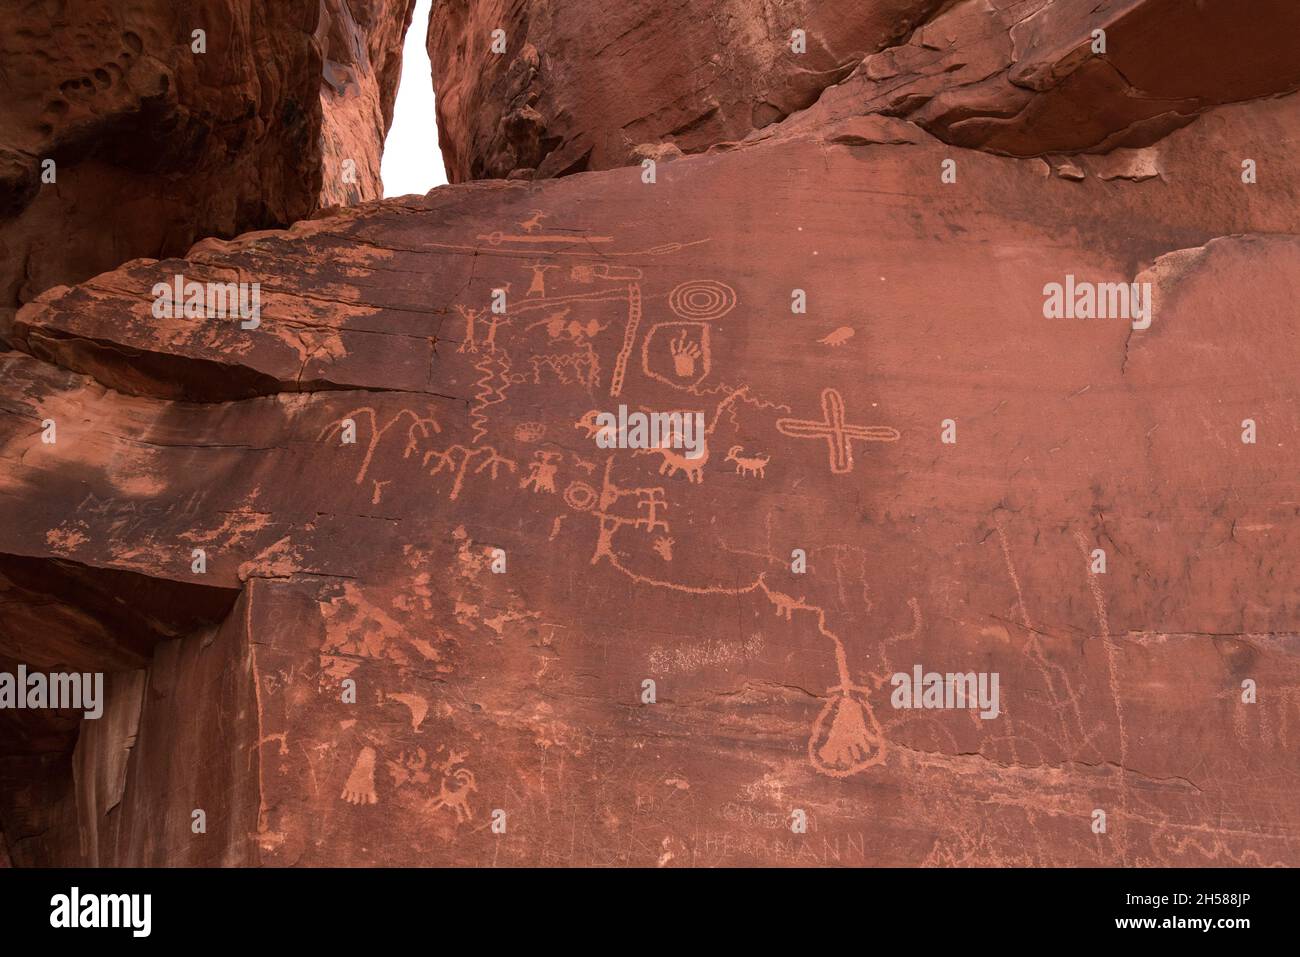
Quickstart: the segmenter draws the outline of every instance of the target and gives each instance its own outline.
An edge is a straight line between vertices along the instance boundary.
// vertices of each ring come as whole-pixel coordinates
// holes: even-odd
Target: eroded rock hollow
[[[975,0],[838,4],[626,4],[598,12],[581,3],[435,2],[429,36],[450,187],[399,198],[330,205],[318,174],[347,151],[378,157],[407,6],[331,4],[291,21],[305,44],[254,58],[258,70],[290,70],[317,119],[348,69],[365,93],[347,123],[365,147],[324,146],[294,178],[265,154],[285,128],[236,111],[218,126],[236,146],[225,164],[204,148],[173,187],[224,211],[215,221],[188,205],[175,245],[148,259],[81,204],[74,215],[28,176],[45,147],[7,135],[27,197],[8,222],[20,239],[36,211],[124,254],[20,292],[0,366],[0,668],[106,674],[103,715],[0,710],[0,831],[12,864],[207,865],[1262,865],[1297,864],[1300,562],[1295,298],[1300,282],[1296,6],[1152,0]],[[610,433],[604,417],[658,413],[703,423],[694,451]],[[150,38],[179,26],[104,2],[158,76],[167,62]],[[964,675],[993,696],[971,706],[909,686],[929,673]],[[235,306],[256,282],[257,315]],[[232,234],[270,218],[289,228]]]

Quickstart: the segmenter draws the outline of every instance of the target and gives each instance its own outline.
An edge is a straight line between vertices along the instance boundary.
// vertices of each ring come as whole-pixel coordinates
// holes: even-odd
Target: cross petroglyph
[[[887,442],[897,441],[901,434],[891,427],[850,425],[845,422],[844,402],[840,394],[834,388],[826,388],[821,392],[822,421],[801,420],[790,418],[779,419],[776,424],[778,431],[787,436],[798,438],[822,438],[827,441],[829,462],[832,473],[843,474],[853,470],[852,440]]]

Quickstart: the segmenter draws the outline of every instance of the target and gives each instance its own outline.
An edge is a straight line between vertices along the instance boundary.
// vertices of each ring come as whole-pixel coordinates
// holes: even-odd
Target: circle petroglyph
[[[722,318],[736,306],[736,293],[730,286],[715,280],[690,280],[680,284],[673,289],[668,297],[669,305],[674,314],[683,319],[695,321],[704,321]]]
[[[578,511],[586,511],[592,508],[596,503],[598,495],[594,488],[586,483],[579,481],[573,481],[564,491],[563,498],[570,507]]]
[[[531,421],[519,423],[515,428],[514,434],[517,441],[528,443],[534,443],[539,441],[545,435],[545,424],[541,422]]]

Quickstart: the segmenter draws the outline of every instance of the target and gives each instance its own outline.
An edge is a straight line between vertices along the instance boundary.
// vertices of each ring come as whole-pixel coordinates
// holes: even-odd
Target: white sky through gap
[[[387,137],[381,165],[384,196],[389,197],[413,193],[422,195],[432,188],[448,183],[438,147],[430,62],[424,45],[432,0],[417,0],[414,14],[404,42],[402,73],[395,105],[393,122]]]

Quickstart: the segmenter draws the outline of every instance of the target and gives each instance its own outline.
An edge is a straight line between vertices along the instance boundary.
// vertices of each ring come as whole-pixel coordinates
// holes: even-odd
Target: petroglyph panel
[[[1290,187],[1228,195],[1203,168],[1223,136],[1256,137],[1279,165],[1298,106],[1286,96],[1225,109],[1161,141],[1161,175],[1138,182],[1044,174],[1044,163],[965,151],[956,184],[939,180],[950,147],[895,119],[796,135],[777,130],[735,147],[662,164],[653,185],[632,168],[537,182],[495,181],[382,203],[195,250],[185,264],[259,280],[270,293],[260,328],[241,331],[153,319],[140,295],[178,263],[141,261],[45,298],[20,316],[29,351],[0,354],[0,571],[6,659],[47,641],[61,658],[151,674],[118,815],[94,831],[102,863],[489,865],[1296,865],[1300,817],[1291,787],[1300,725],[1300,528],[1295,515],[1294,304],[1287,278],[1300,272]],[[1068,274],[1153,282],[1157,313],[1144,333],[1123,322],[1046,320],[1041,289]],[[18,863],[81,862],[75,806],[11,826],[19,808],[44,806],[7,762],[0,826]],[[997,710],[899,705],[897,675],[999,675]],[[602,445],[600,417],[618,411],[702,417],[701,447]],[[133,836],[169,794],[211,793],[213,851],[193,851],[181,829],[150,843]],[[156,744],[171,722],[192,752],[167,763]],[[23,741],[67,741],[67,726],[23,727]],[[791,313],[791,289],[808,292],[809,314]],[[1106,835],[1090,830],[1096,807],[1109,809]],[[1241,442],[1244,418],[1258,423],[1258,443]]]

